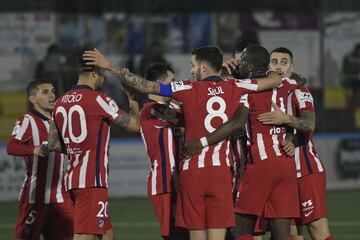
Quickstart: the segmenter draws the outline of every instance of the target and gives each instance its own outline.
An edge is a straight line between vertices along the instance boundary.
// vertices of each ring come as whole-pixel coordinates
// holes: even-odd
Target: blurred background
[[[277,1],[253,0],[248,2],[232,0],[192,0],[173,1],[157,0],[112,0],[106,1],[86,0],[2,0],[0,4],[0,199],[0,209],[10,209],[0,221],[0,236],[8,236],[15,221],[16,211],[15,201],[22,184],[25,171],[23,161],[6,155],[6,144],[17,117],[27,111],[25,87],[33,79],[46,79],[53,83],[59,97],[77,83],[77,58],[82,45],[89,43],[94,45],[115,63],[128,68],[133,72],[143,75],[146,68],[151,62],[167,62],[174,68],[177,80],[190,78],[190,54],[192,49],[204,45],[215,44],[221,47],[226,56],[231,56],[232,48],[240,37],[254,39],[269,50],[282,46],[290,49],[294,55],[295,71],[304,75],[314,97],[316,110],[316,144],[318,152],[327,169],[330,209],[330,227],[336,231],[334,239],[360,239],[359,207],[353,203],[360,202],[360,9],[360,0],[297,0]],[[158,239],[158,229],[146,197],[146,178],[149,164],[139,135],[129,135],[114,127],[112,131],[110,173],[110,194],[114,199],[113,205],[126,210],[125,217],[119,213],[119,232],[136,227],[143,230],[129,230],[129,232],[144,232],[145,239]],[[104,90],[127,109],[127,104],[121,92],[117,81],[107,76]],[[140,212],[149,212],[144,221],[132,216],[142,207],[146,208]],[[124,239],[141,239],[129,233]],[[127,219],[135,219],[133,224],[126,224]],[[147,221],[154,224],[140,224]]]

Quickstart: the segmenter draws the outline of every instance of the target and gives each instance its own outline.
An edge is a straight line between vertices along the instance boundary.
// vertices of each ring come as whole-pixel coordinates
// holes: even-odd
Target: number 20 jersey
[[[110,124],[114,119],[123,113],[123,112],[112,99],[105,94],[96,91],[85,85],[78,85],[58,99],[53,110],[53,115],[55,123],[64,143],[68,155],[69,163],[65,177],[65,185],[67,190],[79,188],[100,187],[108,187],[108,172],[109,150]]]
[[[248,79],[244,80],[227,79],[223,80],[217,76],[211,76],[200,81],[194,82],[188,80],[175,82],[171,83],[172,91],[172,98],[182,103],[182,108],[184,113],[186,134],[185,135],[186,141],[197,139],[207,135],[212,132],[222,124],[232,117],[236,110],[241,96],[245,94],[257,91],[257,81]],[[184,171],[189,169],[219,166],[227,167],[231,166],[232,162],[230,151],[230,144],[227,139],[213,145],[203,148],[200,154],[194,155],[191,159],[187,159],[181,162],[179,168]]]

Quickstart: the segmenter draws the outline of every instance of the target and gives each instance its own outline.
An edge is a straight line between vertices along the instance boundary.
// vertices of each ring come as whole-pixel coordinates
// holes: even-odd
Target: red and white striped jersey
[[[211,76],[200,81],[193,82],[188,80],[171,83],[173,93],[172,98],[182,103],[182,108],[184,113],[186,132],[185,137],[186,141],[198,139],[212,132],[231,117],[237,109],[240,97],[245,94],[255,92],[257,88],[257,81],[248,79],[244,80],[226,79],[224,80],[217,76]],[[195,155],[190,159],[186,159],[180,163],[180,170],[187,170],[193,168],[199,168],[221,166],[228,167],[232,165],[232,158],[230,152],[230,141],[227,139],[216,144],[203,148],[200,154]]]
[[[241,104],[249,109],[249,117],[247,123],[247,132],[250,144],[249,155],[247,160],[249,165],[266,159],[278,156],[286,156],[282,149],[281,144],[286,134],[285,128],[275,125],[266,125],[257,120],[257,118],[260,114],[273,111],[272,102],[276,103],[284,113],[286,110],[289,93],[298,87],[296,81],[288,78],[283,78],[282,83],[278,88],[253,94],[244,95],[239,102]]]
[[[33,155],[34,146],[43,144],[47,144],[49,129],[49,119],[48,119],[40,113],[36,111],[32,111],[20,117],[17,121],[7,146],[8,155],[23,156],[24,158],[26,169],[26,173],[23,185],[19,197],[19,202],[27,202],[33,204],[39,204],[60,203],[64,202],[64,190],[63,181],[64,171],[63,167],[66,156],[59,153],[52,152],[51,151],[47,157],[41,157]]]
[[[179,145],[180,138],[175,138],[172,124],[155,118],[151,113],[154,106],[160,104],[155,102],[148,102],[150,103],[145,103],[140,113],[140,121],[141,125],[140,132],[147,151],[148,156],[150,160],[150,171],[148,177],[148,195],[156,195],[173,191],[172,186],[173,177],[177,177],[177,168]]]
[[[300,146],[295,148],[295,160],[297,173],[297,177],[299,178],[307,175],[324,171],[324,167],[322,163],[318,157],[317,152],[314,145],[313,136],[313,132],[307,133],[297,131],[298,142]],[[293,115],[296,117],[299,117],[301,112],[306,111],[315,112],[313,101],[313,98],[308,88],[304,86],[297,89],[290,94],[288,99],[288,114]]]
[[[96,91],[85,85],[78,85],[58,99],[53,110],[53,117],[58,130],[61,133],[62,139],[67,151],[69,163],[65,177],[65,185],[67,190],[79,188],[100,187],[108,187],[108,172],[109,150],[110,123],[123,112],[112,99],[105,94]]]

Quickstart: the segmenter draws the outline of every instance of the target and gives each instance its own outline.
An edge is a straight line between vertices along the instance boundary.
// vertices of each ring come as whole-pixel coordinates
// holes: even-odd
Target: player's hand
[[[181,158],[183,159],[187,159],[197,154],[201,151],[202,147],[200,140],[191,140],[187,142],[186,143],[182,150],[181,154]]]
[[[47,146],[45,145],[38,145],[34,147],[33,154],[37,156],[43,157],[47,156],[49,151],[48,150]]]
[[[137,100],[136,97],[136,91],[130,87],[122,84],[121,83],[120,87],[123,92],[128,96],[129,100],[135,101]]]
[[[269,125],[278,125],[285,124],[290,122],[290,116],[282,111],[281,110],[273,101],[272,104],[274,111],[260,114],[257,119],[264,124]]]
[[[111,65],[111,64],[102,53],[95,48],[92,52],[92,50],[85,51],[82,56],[83,60],[87,61],[86,62],[86,65],[92,66],[96,66],[103,69],[108,70],[110,69]]]
[[[290,157],[294,156],[295,150],[295,146],[292,142],[288,140],[284,140],[282,143],[282,147],[284,151],[286,154],[287,155]]]
[[[222,67],[225,67],[226,68],[228,73],[231,74],[234,72],[239,64],[239,61],[234,58],[231,58],[227,57],[229,58],[224,58],[223,61]]]

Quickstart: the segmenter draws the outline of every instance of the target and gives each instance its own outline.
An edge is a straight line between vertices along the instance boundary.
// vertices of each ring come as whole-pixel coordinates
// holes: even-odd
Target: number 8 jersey
[[[200,81],[194,82],[188,80],[171,83],[172,98],[181,102],[185,120],[186,137],[186,141],[197,139],[207,135],[212,132],[222,124],[232,117],[236,110],[241,96],[245,94],[257,91],[257,81],[248,79],[244,80],[226,79],[224,80],[217,76],[210,76]],[[222,166],[229,167],[232,163],[230,151],[230,144],[228,140],[223,140],[217,144],[203,148],[200,154],[195,155],[190,159],[183,160],[180,164],[180,169],[185,170],[193,168],[200,168],[218,166]]]
[[[53,117],[62,141],[65,146],[68,156],[69,163],[65,177],[65,185],[67,190],[79,188],[100,187],[108,187],[108,172],[109,150],[110,124],[116,117],[123,113],[123,110],[119,109],[115,101],[103,93],[98,92],[85,85],[78,85],[58,99],[53,110]]]

